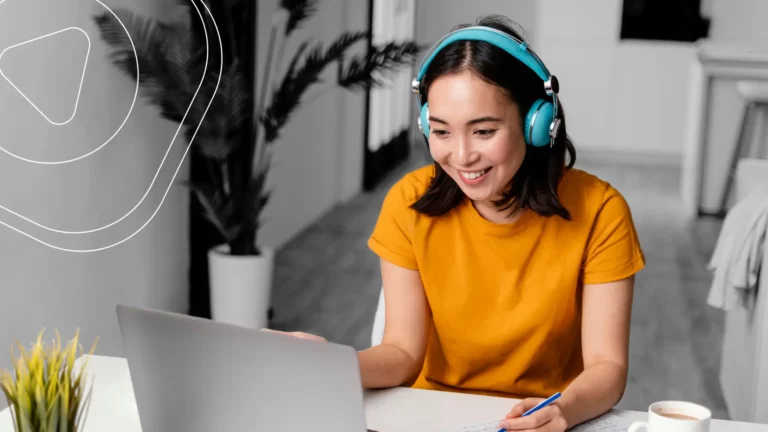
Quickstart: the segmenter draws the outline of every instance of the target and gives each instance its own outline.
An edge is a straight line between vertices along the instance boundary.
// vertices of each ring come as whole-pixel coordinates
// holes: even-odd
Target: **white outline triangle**
[[[70,27],[25,41],[5,48],[0,54],[0,61],[5,53],[10,50],[32,42],[56,35],[63,32],[71,30],[78,30],[85,36],[88,43],[86,55],[82,70],[82,74],[72,114],[70,118],[64,122],[59,123],[53,121],[49,118],[2,72],[2,68],[0,68],[0,74],[20,95],[26,99],[29,104],[33,107],[50,123],[54,125],[59,126],[67,124],[75,117],[78,106],[86,69],[91,46],[91,41],[87,33],[79,27]],[[6,0],[2,0],[1,3]]]

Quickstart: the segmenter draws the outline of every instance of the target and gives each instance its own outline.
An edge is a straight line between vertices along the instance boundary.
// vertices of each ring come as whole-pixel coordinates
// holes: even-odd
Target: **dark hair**
[[[521,125],[529,109],[536,100],[548,98],[541,78],[521,62],[501,49],[484,41],[457,41],[447,46],[438,53],[432,61],[420,84],[421,104],[425,104],[431,83],[440,76],[470,70],[484,80],[501,88],[508,97],[519,106]],[[558,99],[558,108],[561,125],[552,148],[548,145],[541,147],[526,146],[526,154],[508,189],[503,192],[503,197],[494,204],[501,210],[511,209],[517,202],[519,209],[528,208],[542,216],[558,215],[570,221],[570,214],[561,203],[557,194],[557,188],[565,169],[572,167],[575,161],[575,149],[567,134],[563,108]],[[454,180],[435,161],[435,175],[425,193],[411,207],[419,212],[432,216],[445,214],[460,204],[466,198]],[[504,32],[524,41],[521,32],[515,31],[508,19],[497,15],[489,15],[478,20],[477,25],[488,26]],[[565,163],[566,151],[570,157],[568,164]],[[456,29],[469,26],[460,24]]]

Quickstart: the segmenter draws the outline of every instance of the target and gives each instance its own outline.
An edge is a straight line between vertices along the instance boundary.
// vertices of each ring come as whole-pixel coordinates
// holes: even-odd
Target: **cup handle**
[[[646,428],[644,429],[648,430],[648,423],[644,421],[636,421],[632,423],[628,429],[628,432],[636,432],[638,429],[642,428]]]

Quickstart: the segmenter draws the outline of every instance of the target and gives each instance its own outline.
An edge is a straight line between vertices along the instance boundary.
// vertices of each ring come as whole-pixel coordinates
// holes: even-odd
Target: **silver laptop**
[[[320,432],[366,432],[363,394],[356,352],[353,348],[332,343],[320,343],[262,331],[244,328],[180,314],[118,305],[117,315],[143,432],[284,431],[308,430]]]

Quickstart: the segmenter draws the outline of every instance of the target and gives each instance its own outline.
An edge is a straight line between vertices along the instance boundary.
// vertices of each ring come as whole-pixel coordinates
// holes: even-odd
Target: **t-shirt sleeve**
[[[588,241],[583,271],[583,284],[596,284],[617,281],[633,275],[645,267],[645,258],[638,237],[629,206],[623,196],[614,188],[609,185],[605,190],[601,207],[597,215]]]
[[[409,179],[406,177],[395,184],[388,192],[384,200],[374,229],[368,241],[369,248],[381,258],[401,267],[418,270],[418,266],[412,243],[412,237],[415,224],[416,211],[409,207],[415,199]]]

